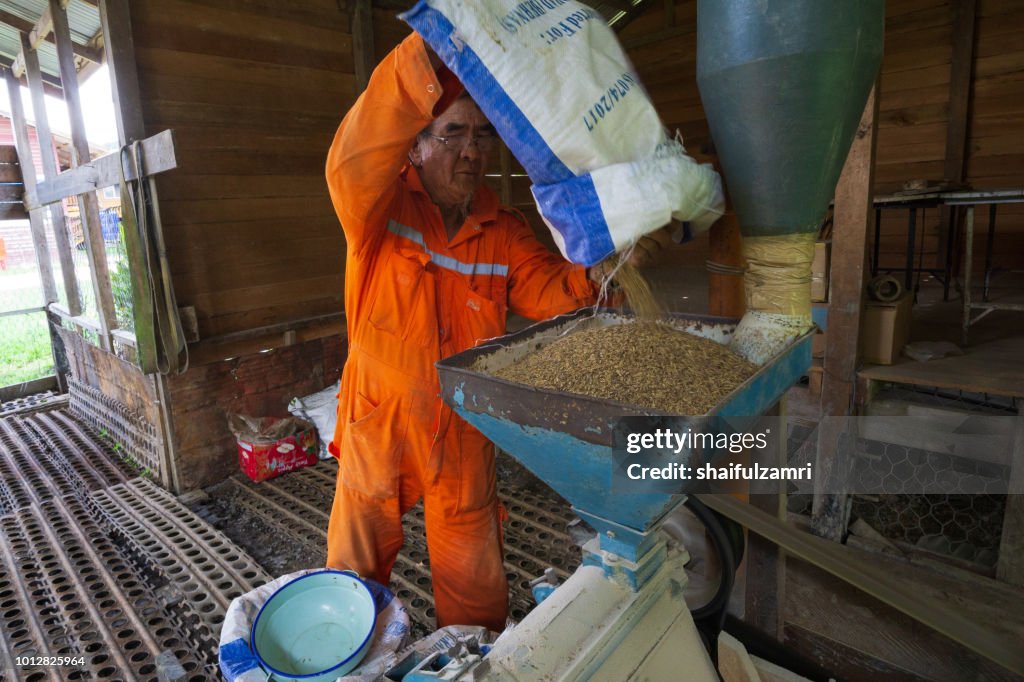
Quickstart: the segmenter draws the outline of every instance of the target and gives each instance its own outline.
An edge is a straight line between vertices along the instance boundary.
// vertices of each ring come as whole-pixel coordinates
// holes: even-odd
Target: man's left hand
[[[627,262],[637,268],[643,268],[652,265],[657,255],[672,242],[671,226],[666,226],[641,237],[632,250]]]

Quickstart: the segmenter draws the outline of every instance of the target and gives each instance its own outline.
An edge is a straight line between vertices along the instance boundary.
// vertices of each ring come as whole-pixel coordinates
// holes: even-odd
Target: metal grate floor
[[[246,553],[149,480],[136,477],[109,442],[62,408],[44,412],[22,413],[0,419],[0,680],[157,680],[162,676],[158,656],[180,664],[191,682],[219,678],[215,663],[220,621],[231,598],[270,578]],[[73,662],[60,666],[14,665],[18,657],[62,657]]]
[[[275,575],[322,565],[326,559],[326,535],[337,471],[334,459],[256,485],[240,474],[208,490],[208,497],[193,504],[193,510],[248,550],[264,565],[273,563],[278,570],[268,569]],[[498,492],[510,517],[505,527],[505,566],[510,588],[510,618],[520,621],[534,605],[529,583],[551,566],[563,580],[580,564],[580,550],[565,528],[574,517],[567,503],[509,460],[501,461]],[[391,588],[403,600],[413,621],[415,636],[423,636],[433,631],[435,619],[422,502],[403,518],[405,542],[393,568]],[[266,542],[267,538],[287,538],[287,546],[281,542]]]
[[[190,499],[190,508],[145,477],[121,455],[118,446],[62,406],[42,411],[28,411],[0,417],[0,680],[158,680],[161,673],[157,663],[168,655],[186,670],[189,682],[220,678],[216,666],[220,625],[231,599],[279,575],[324,564],[327,522],[333,498],[337,467],[333,460],[256,485],[240,475]],[[520,620],[533,606],[529,582],[550,566],[564,579],[580,562],[580,551],[565,529],[572,516],[567,504],[509,460],[499,461],[499,493],[510,516],[505,528],[505,564],[510,587],[512,619]],[[416,638],[434,630],[434,611],[422,505],[404,518],[406,542],[393,571],[391,586],[410,610]],[[61,667],[13,666],[16,657],[66,656],[77,663]]]
[[[68,400],[66,396],[57,393],[53,391],[46,391],[0,403],[0,416],[5,416],[28,411],[49,409],[53,407],[67,404]]]

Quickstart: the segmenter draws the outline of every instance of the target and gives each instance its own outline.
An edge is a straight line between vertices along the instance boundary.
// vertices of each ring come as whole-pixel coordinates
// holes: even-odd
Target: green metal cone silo
[[[828,207],[881,61],[884,25],[884,0],[700,0],[698,6],[697,76],[701,96],[734,211],[738,217],[748,263],[747,290],[748,315],[737,334],[741,353],[761,361],[772,346],[810,326],[809,277],[814,235]]]

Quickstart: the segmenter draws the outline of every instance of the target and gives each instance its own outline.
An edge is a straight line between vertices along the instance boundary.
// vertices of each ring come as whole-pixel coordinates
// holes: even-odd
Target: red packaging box
[[[290,435],[271,442],[261,439],[250,440],[240,436],[236,437],[240,469],[255,482],[260,482],[293,470],[316,464],[318,460],[317,453],[317,434],[314,426],[304,421],[304,427]]]

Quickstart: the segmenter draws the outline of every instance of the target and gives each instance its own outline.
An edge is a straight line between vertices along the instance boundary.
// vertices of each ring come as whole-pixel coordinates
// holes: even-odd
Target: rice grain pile
[[[658,323],[636,322],[572,333],[494,374],[500,378],[527,385],[611,400],[680,415],[702,415],[757,371],[757,367],[720,344]]]

